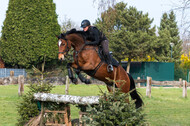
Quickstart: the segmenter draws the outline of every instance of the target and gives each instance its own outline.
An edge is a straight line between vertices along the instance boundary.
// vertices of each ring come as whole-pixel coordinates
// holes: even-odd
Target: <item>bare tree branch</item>
[[[74,23],[76,22],[74,22],[70,19],[69,19],[65,16],[63,23],[62,21],[61,30],[63,32],[65,32],[73,28],[79,29],[79,26]]]
[[[114,5],[115,5],[117,0],[93,0],[94,5],[97,1],[98,7],[98,11],[99,9],[100,13],[105,11],[106,10],[110,7],[114,7]]]
[[[190,0],[179,0],[178,3],[173,3],[174,6],[172,10],[175,10],[173,11],[179,12],[181,17],[180,18],[180,30],[182,35],[182,39],[185,39],[190,31],[190,18],[189,14],[190,10]]]

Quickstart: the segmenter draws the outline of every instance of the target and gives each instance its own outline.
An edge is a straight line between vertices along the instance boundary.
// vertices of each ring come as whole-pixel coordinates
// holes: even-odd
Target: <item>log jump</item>
[[[34,96],[34,100],[42,102],[41,103],[41,111],[42,115],[45,115],[42,117],[45,117],[49,114],[47,113],[52,113],[53,117],[50,118],[52,119],[47,119],[46,123],[44,124],[47,126],[57,125],[60,126],[71,126],[70,109],[70,104],[77,105],[79,105],[86,109],[86,106],[90,104],[91,105],[99,104],[99,96],[82,96],[64,95],[59,94],[41,93],[36,93],[32,96]],[[45,107],[43,106],[44,102],[51,102],[59,104],[63,104],[64,108],[64,110],[49,110]],[[80,126],[82,126],[82,118],[86,113],[86,112],[81,110],[80,112],[79,110],[79,120]],[[43,122],[43,120],[39,121],[42,122]]]
[[[66,95],[55,94],[45,93],[35,93],[34,95],[34,99],[39,101],[54,102],[58,103],[71,104],[87,105],[90,104],[90,105],[97,104],[99,103],[98,99],[99,101],[99,96],[83,96],[85,97],[80,96]]]

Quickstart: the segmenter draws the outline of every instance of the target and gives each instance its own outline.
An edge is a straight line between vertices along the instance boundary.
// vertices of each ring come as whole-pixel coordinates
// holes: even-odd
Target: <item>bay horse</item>
[[[121,92],[127,93],[130,91],[131,98],[135,100],[135,104],[137,109],[143,105],[143,102],[141,98],[137,92],[136,89],[134,80],[130,74],[126,73],[126,72],[121,65],[115,66],[114,67],[114,71],[112,72],[107,72],[107,64],[103,61],[101,60],[100,55],[98,50],[99,50],[98,46],[85,45],[85,36],[83,31],[70,30],[69,32],[60,34],[58,37],[58,44],[59,50],[58,59],[63,61],[65,57],[71,48],[75,49],[74,50],[73,55],[74,62],[70,63],[67,64],[68,74],[69,77],[73,83],[77,83],[77,80],[73,75],[71,67],[75,69],[76,70],[75,72],[78,76],[81,81],[87,84],[91,83],[89,79],[84,78],[80,72],[81,71],[83,71],[92,77],[97,79],[106,83],[108,91],[110,92],[112,91],[113,81],[109,81],[111,80],[115,80],[115,85],[117,88],[121,88]]]

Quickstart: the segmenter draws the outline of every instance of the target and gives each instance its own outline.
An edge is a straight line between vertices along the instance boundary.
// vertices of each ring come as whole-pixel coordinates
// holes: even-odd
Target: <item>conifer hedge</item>
[[[35,65],[39,64],[43,61],[43,57],[46,56],[46,62],[57,58],[57,38],[54,36],[60,34],[60,27],[57,20],[57,16],[55,11],[56,7],[52,0],[9,0],[9,4],[8,9],[6,13],[6,18],[4,22],[4,26],[2,28],[2,34],[0,46],[1,48],[0,50],[2,58],[6,64],[13,66],[18,66],[23,68],[27,68],[31,66],[31,65]]]

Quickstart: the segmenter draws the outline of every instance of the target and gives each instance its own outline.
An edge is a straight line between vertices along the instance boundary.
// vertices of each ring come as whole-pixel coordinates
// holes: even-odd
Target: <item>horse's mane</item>
[[[65,35],[65,36],[68,35],[72,34],[76,34],[80,36],[85,40],[86,36],[85,38],[85,32],[80,30],[76,30],[74,27],[74,29],[70,29],[72,30],[66,32]]]
[[[75,33],[78,34],[85,35],[85,32],[80,30],[77,30],[74,28],[72,29],[71,30],[66,32],[66,36],[67,35]]]
[[[83,38],[84,42],[86,39],[85,40],[86,36],[85,38],[85,32],[80,30],[76,30],[75,28],[73,29],[72,29],[68,31],[65,33],[64,32],[62,33],[58,36],[57,35],[58,39],[66,39],[66,36],[72,34],[76,34],[80,37]]]

